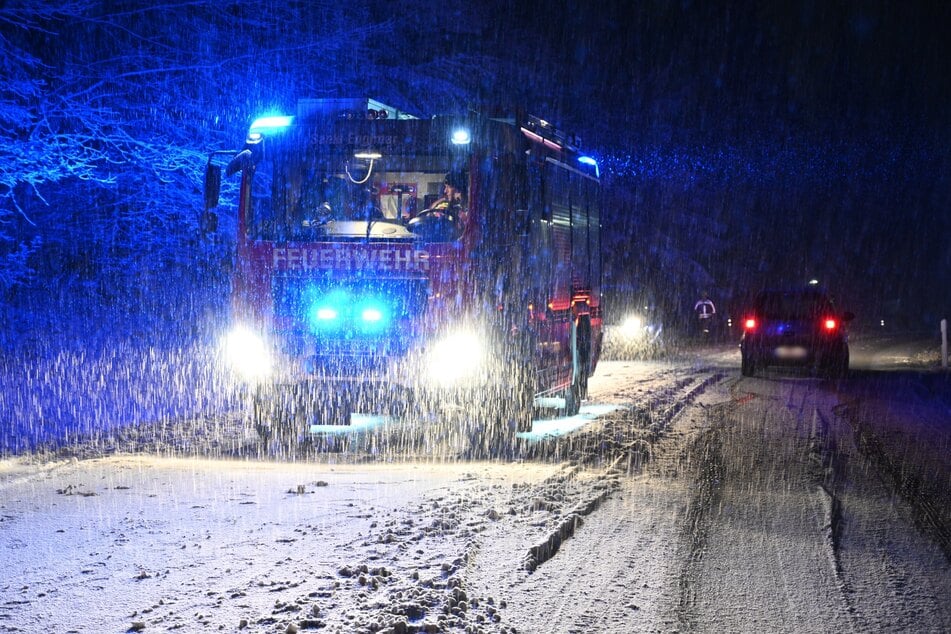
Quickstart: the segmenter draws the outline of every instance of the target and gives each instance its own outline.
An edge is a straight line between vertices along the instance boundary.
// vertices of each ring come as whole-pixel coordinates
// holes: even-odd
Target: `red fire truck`
[[[222,168],[227,176],[241,173],[232,302],[233,327],[226,349],[235,370],[252,390],[252,421],[263,437],[297,437],[315,424],[349,424],[351,413],[429,412],[452,403],[485,426],[485,433],[511,434],[529,428],[541,402],[576,414],[599,357],[602,334],[599,170],[595,161],[579,152],[576,139],[531,116],[493,117],[474,114],[417,118],[370,99],[302,99],[294,115],[265,117],[254,121],[241,151],[212,153],[206,173],[204,222],[215,226]]]

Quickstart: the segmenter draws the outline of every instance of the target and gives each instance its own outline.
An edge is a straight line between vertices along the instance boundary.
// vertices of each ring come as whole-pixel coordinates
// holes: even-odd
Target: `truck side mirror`
[[[236,154],[226,167],[226,175],[230,177],[240,171],[250,168],[253,165],[252,152],[246,149]]]
[[[212,209],[218,206],[219,202],[221,181],[221,170],[220,166],[214,165],[209,161],[206,167],[204,179],[204,202],[206,210]]]

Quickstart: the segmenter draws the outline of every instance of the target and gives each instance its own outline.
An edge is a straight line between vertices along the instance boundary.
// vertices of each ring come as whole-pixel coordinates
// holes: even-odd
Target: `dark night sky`
[[[32,218],[8,214],[30,236],[44,232],[44,254],[58,250],[89,265],[90,274],[107,270],[102,258],[157,248],[173,251],[184,244],[132,221],[136,214],[158,216],[184,231],[190,228],[198,196],[194,153],[236,143],[253,117],[276,108],[292,109],[298,97],[367,94],[419,114],[519,105],[582,136],[585,146],[601,159],[607,191],[606,220],[609,271],[690,304],[703,287],[728,300],[767,284],[819,277],[862,315],[872,319],[889,311],[932,324],[951,310],[951,86],[951,2],[806,0],[791,2],[704,0],[486,0],[368,0],[340,6],[312,2],[262,3],[59,3],[68,18],[34,9],[35,28],[4,25],[2,44],[22,46],[24,55],[7,55],[7,86],[22,99],[9,102],[7,147],[16,149],[45,128],[24,124],[23,110],[39,121],[57,106],[55,116],[82,159],[84,135],[111,135],[102,145],[115,153],[85,180],[63,178],[56,160],[62,139],[51,130],[43,150],[24,153],[23,180],[50,170],[50,185],[18,185],[17,192]],[[96,194],[128,215],[130,231],[114,229],[128,219],[105,204],[71,210],[72,233],[57,232],[67,207],[47,204],[57,195],[70,204]],[[116,256],[115,270],[135,271],[135,261]],[[118,235],[127,251],[117,251],[109,236]],[[58,258],[40,262],[56,274]],[[174,173],[176,187],[161,186]]]
[[[951,3],[939,2],[599,2],[597,12],[577,10],[583,3],[545,3],[545,15],[563,28],[554,41],[570,42],[563,52],[566,72],[561,102],[554,100],[566,119],[576,121],[605,152],[615,173],[614,185],[639,187],[637,214],[639,235],[623,238],[634,250],[645,232],[656,240],[671,240],[707,268],[719,293],[733,296],[759,285],[818,276],[867,314],[901,310],[936,323],[936,313],[951,311],[951,168],[946,149],[951,141],[951,43]],[[693,235],[672,219],[675,209],[698,215]],[[590,94],[595,98],[578,100],[577,94]]]
[[[654,139],[692,143],[721,142],[725,136],[762,135],[772,140],[794,135],[824,135],[833,140],[871,134],[886,128],[898,133],[941,124],[947,134],[951,46],[944,34],[951,23],[951,4],[912,2],[638,2],[609,2],[597,4],[597,12],[579,8],[587,3],[543,3],[549,23],[565,25],[551,32],[555,42],[566,42],[559,63],[569,70],[560,88],[567,94],[594,93],[602,109],[625,122],[634,113],[633,140],[648,142]]]

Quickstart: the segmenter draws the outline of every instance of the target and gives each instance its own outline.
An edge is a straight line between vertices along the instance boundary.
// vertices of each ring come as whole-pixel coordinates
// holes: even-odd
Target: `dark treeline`
[[[189,321],[223,303],[230,255],[227,214],[217,237],[200,236],[201,176],[209,150],[238,146],[252,118],[268,112],[291,112],[298,98],[367,95],[423,116],[438,112],[523,107],[578,133],[603,165],[606,185],[607,272],[613,285],[650,289],[673,312],[684,309],[702,289],[731,300],[771,279],[821,278],[868,312],[907,311],[911,320],[948,308],[934,287],[947,287],[951,263],[948,158],[949,45],[927,35],[949,20],[941,5],[875,3],[859,8],[830,7],[824,2],[742,9],[733,3],[444,1],[272,2],[191,1],[156,3],[63,0],[46,3],[7,1],[0,10],[0,124],[0,289],[2,330],[10,336],[26,324],[39,330],[93,310],[129,318],[144,314]]]

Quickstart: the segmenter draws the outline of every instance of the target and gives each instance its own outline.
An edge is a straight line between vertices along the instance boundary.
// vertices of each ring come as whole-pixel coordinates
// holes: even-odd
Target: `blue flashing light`
[[[354,312],[354,319],[358,322],[358,326],[363,332],[367,333],[380,332],[388,327],[390,320],[390,308],[387,303],[374,297],[367,297],[358,303]]]
[[[318,320],[323,321],[328,321],[336,319],[338,317],[338,313],[336,309],[329,307],[319,307],[316,312],[316,316]]]
[[[309,316],[312,327],[320,330],[335,329],[343,325],[343,318],[350,300],[347,293],[339,289],[323,296],[314,298],[309,309]]]
[[[381,333],[387,329],[391,320],[392,308],[387,300],[372,296],[354,296],[348,289],[336,289],[324,295],[310,298],[308,313],[311,326],[315,331],[329,332],[344,329],[367,335]]]
[[[455,145],[465,145],[471,143],[471,136],[468,130],[460,128],[453,131],[451,137],[451,142]]]
[[[250,130],[254,131],[255,130],[270,129],[272,130],[285,128],[293,124],[294,116],[265,116],[257,119],[252,123]]]
[[[584,155],[579,157],[578,160],[582,164],[594,166],[596,175],[600,178],[600,171],[598,163],[593,157],[588,156]]]
[[[372,308],[366,308],[362,311],[361,315],[361,319],[365,322],[379,322],[383,318],[383,314],[379,309],[370,307]]]

